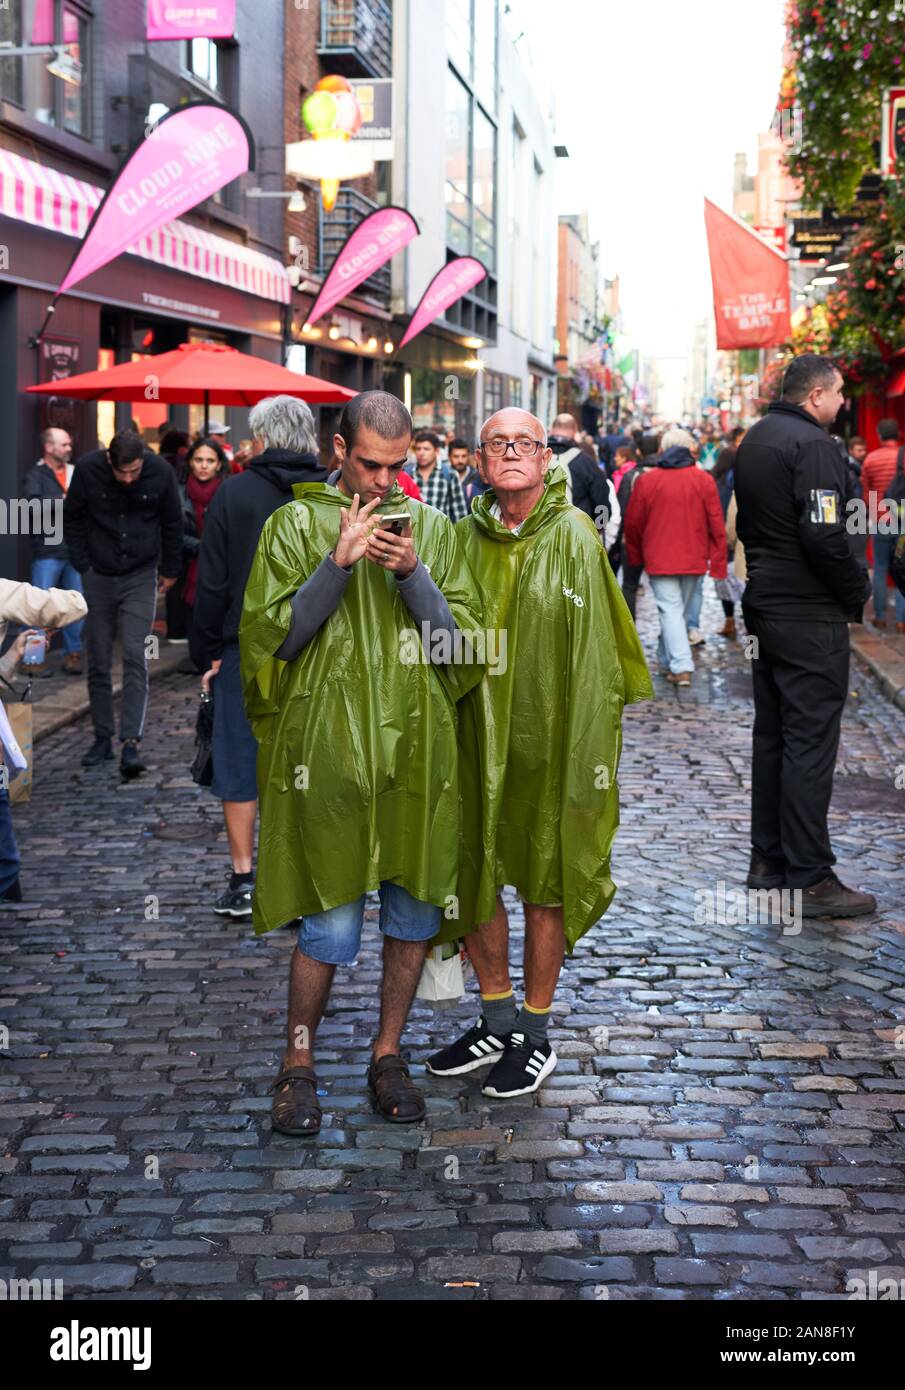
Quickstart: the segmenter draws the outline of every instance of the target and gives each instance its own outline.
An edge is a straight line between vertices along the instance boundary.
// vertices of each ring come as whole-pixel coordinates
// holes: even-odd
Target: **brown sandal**
[[[390,1054],[382,1057],[369,1067],[367,1078],[374,1105],[378,1112],[391,1123],[415,1123],[421,1120],[426,1112],[424,1097],[411,1080],[407,1064],[401,1056]]]
[[[318,1134],[322,1120],[322,1110],[317,1097],[317,1082],[314,1070],[306,1065],[284,1069],[268,1089],[268,1093],[275,1093],[271,1109],[272,1128],[280,1133],[294,1137],[312,1137]]]

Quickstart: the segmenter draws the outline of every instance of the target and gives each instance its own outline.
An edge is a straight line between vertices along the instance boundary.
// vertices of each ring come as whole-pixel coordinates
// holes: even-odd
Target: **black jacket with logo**
[[[81,574],[90,569],[101,575],[123,576],[158,564],[162,577],[178,577],[182,563],[183,523],[177,485],[171,466],[154,452],[146,450],[141,475],[128,486],[117,481],[105,449],[84,455],[76,464],[64,506],[64,530],[72,564]]]
[[[227,479],[218,490],[206,514],[200,553],[194,616],[193,659],[208,668],[211,661],[222,657],[225,643],[237,641],[245,589],[263,527],[272,513],[293,500],[292,488],[299,483],[326,483],[329,471],[321,466],[316,456],[270,449],[255,458],[244,472]]]
[[[743,604],[757,614],[796,620],[860,622],[870,586],[865,571],[855,557],[845,525],[845,503],[849,492],[845,461],[825,430],[801,407],[782,401],[772,404],[766,416],[751,428],[741,445],[735,463],[735,490],[738,508],[737,532],[745,548],[748,578]]]

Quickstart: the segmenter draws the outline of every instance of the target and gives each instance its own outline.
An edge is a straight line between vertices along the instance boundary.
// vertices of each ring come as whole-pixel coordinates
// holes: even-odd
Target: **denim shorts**
[[[247,719],[242,688],[239,644],[231,641],[224,646],[221,669],[211,685],[213,696],[213,729],[212,744],[213,778],[210,791],[219,800],[231,802],[251,802],[257,799],[256,758],[257,744]]]
[[[298,934],[298,948],[301,953],[322,963],[347,965],[353,962],[359,952],[366,899],[364,893],[358,900],[302,919]],[[384,881],[380,886],[380,930],[386,936],[405,941],[428,941],[440,931],[442,908],[415,899],[401,886]]]

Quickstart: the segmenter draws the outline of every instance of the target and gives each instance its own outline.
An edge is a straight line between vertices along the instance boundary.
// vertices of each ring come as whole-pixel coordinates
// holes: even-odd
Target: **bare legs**
[[[283,1068],[313,1065],[313,1050],[315,1033],[325,1011],[336,966],[316,961],[300,952],[296,946],[291,963],[289,992],[287,1049],[283,1061]]]
[[[425,941],[404,941],[385,935],[383,945],[383,970],[381,990],[381,1007],[379,1031],[373,1047],[373,1057],[375,1061],[386,1055],[397,1055],[400,1049],[402,1032],[409,1013],[427,953],[429,943]]]
[[[223,808],[233,872],[237,874],[246,874],[252,871],[254,844],[254,833],[257,810],[257,802],[231,802],[223,801]]]
[[[379,1032],[373,1047],[374,1060],[399,1053],[402,1034],[412,1003],[428,949],[428,942],[406,942],[385,935],[383,945],[383,970]],[[296,946],[292,957],[289,990],[287,1047],[282,1067],[312,1066],[315,1035],[326,1008],[336,967],[315,960],[301,953]]]
[[[563,908],[525,904],[526,931],[525,944],[525,1003],[534,1009],[545,1010],[551,1006],[562,966],[565,948]],[[498,898],[495,917],[465,939],[468,953],[474,965],[481,993],[486,995],[506,993],[511,987],[509,964],[509,935],[508,918],[502,899]]]

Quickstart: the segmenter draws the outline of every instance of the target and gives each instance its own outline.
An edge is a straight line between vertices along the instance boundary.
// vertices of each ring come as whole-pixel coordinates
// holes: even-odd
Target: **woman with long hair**
[[[227,455],[218,441],[212,438],[204,438],[192,444],[186,457],[186,476],[179,488],[182,501],[184,529],[183,556],[183,570],[179,582],[175,587],[182,625],[191,649],[193,629],[193,612],[197,585],[198,559],[206,512],[223,481],[229,476],[230,467]]]

